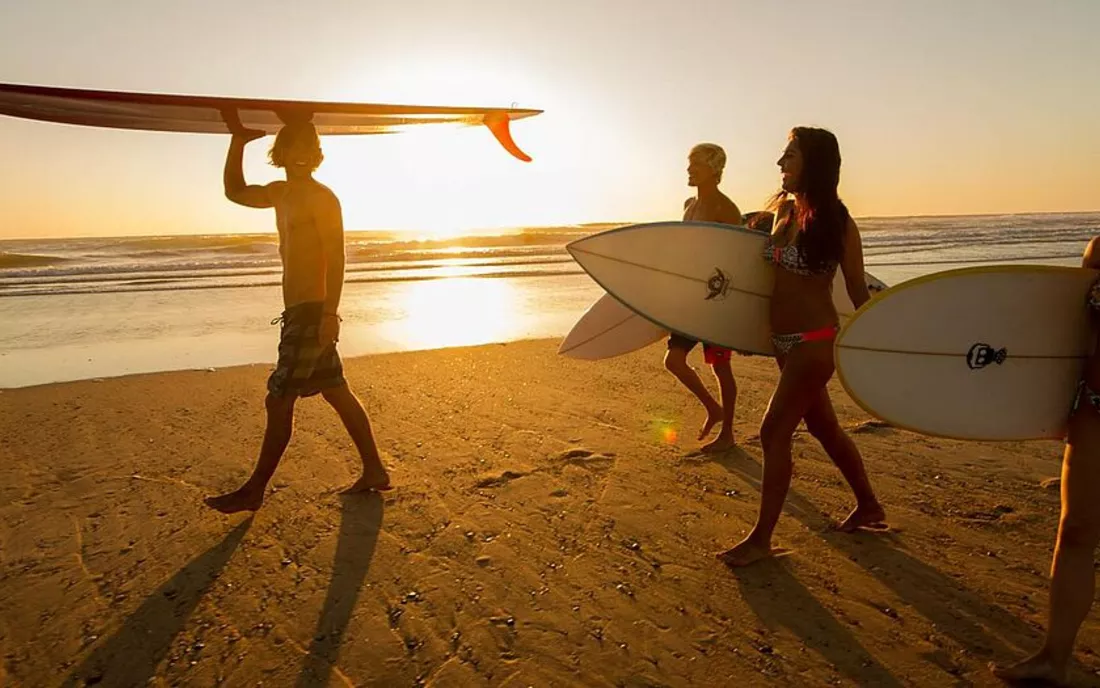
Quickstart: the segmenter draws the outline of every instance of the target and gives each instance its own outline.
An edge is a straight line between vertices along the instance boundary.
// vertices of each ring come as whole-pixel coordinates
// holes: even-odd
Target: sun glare
[[[408,283],[400,300],[402,315],[386,326],[394,340],[406,342],[410,349],[427,349],[481,344],[512,339],[518,324],[519,298],[516,288],[508,280],[459,277]]]
[[[346,227],[409,230],[416,238],[443,239],[465,236],[473,231],[579,222],[590,219],[596,198],[568,151],[595,147],[591,113],[583,115],[570,101],[574,94],[557,95],[523,70],[523,65],[501,64],[469,57],[457,61],[454,55],[437,55],[396,62],[370,73],[369,82],[349,78],[331,91],[336,98],[356,101],[432,105],[535,108],[546,113],[511,123],[516,144],[533,157],[533,162],[521,162],[510,155],[486,128],[443,125],[414,126],[394,135],[357,137],[327,137],[324,142],[326,161],[317,175],[336,189],[344,207]]]

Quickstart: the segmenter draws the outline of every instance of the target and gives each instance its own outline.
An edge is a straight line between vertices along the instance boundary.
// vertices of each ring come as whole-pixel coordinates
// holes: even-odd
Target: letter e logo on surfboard
[[[1007,357],[1007,348],[996,349],[984,343],[976,343],[969,350],[966,357],[967,363],[970,369],[975,370],[984,368],[994,363],[1001,366]]]

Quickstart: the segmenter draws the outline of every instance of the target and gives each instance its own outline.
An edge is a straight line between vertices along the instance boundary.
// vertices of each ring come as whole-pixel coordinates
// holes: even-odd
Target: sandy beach
[[[556,340],[358,357],[347,362],[347,377],[366,405],[397,489],[382,496],[339,497],[335,492],[357,477],[358,459],[337,417],[318,397],[300,403],[295,435],[264,507],[253,516],[226,517],[204,508],[201,497],[236,486],[250,471],[262,432],[265,365],[62,383],[0,391],[0,686],[776,686],[999,686],[985,666],[1036,648],[1045,617],[1049,566],[1058,507],[1059,443],[981,444],[939,440],[880,426],[851,402],[833,378],[833,397],[844,425],[853,431],[889,517],[889,532],[832,533],[853,502],[839,474],[809,435],[796,436],[794,482],[775,540],[789,554],[735,573],[712,556],[740,539],[755,520],[761,466],[756,428],[777,375],[768,358],[734,358],[740,390],[736,426],[741,449],[711,457],[696,453],[700,409],[661,365],[661,345],[612,361],[585,363],[556,356]],[[1100,610],[1094,608],[1079,637],[1075,684],[1100,686]]]

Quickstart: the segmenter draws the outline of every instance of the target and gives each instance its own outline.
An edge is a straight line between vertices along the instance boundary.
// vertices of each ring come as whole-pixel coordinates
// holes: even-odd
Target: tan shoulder
[[[723,193],[720,198],[720,203],[719,214],[721,221],[729,224],[738,225],[744,222],[743,216],[738,206],[734,201]]]
[[[729,197],[725,194],[721,194],[721,201],[723,208],[740,211],[736,203]]]
[[[793,215],[795,208],[795,201],[791,199],[784,199],[778,203],[775,209],[775,221],[776,225],[785,224],[793,220]]]
[[[1093,269],[1100,268],[1100,236],[1096,236],[1089,241],[1083,254],[1082,267]]]
[[[314,202],[323,207],[336,208],[340,208],[340,201],[336,194],[327,186],[319,182],[317,182],[313,190],[313,194]]]

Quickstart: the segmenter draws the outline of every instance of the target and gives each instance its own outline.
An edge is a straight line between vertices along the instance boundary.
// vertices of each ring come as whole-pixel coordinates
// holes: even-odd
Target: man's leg
[[[703,447],[703,451],[721,451],[735,445],[735,436],[733,428],[737,396],[737,386],[732,370],[729,351],[713,349],[707,354],[712,357],[714,374],[719,383],[720,393],[720,402],[722,409],[722,426],[719,434],[714,441]]]
[[[269,393],[265,401],[267,417],[266,427],[260,454],[252,475],[241,487],[234,491],[220,496],[205,498],[205,503],[212,508],[227,514],[247,510],[256,510],[262,505],[266,488],[278,465],[291,437],[293,426],[293,414],[296,397],[292,395],[280,396]]]
[[[676,335],[671,335],[664,361],[665,368],[674,375],[703,405],[707,413],[707,418],[703,425],[698,439],[702,440],[722,418],[722,407],[712,396],[696,372],[687,362],[687,356],[692,346],[692,342]]]
[[[335,409],[357,448],[363,465],[363,474],[353,485],[346,489],[343,493],[391,489],[390,478],[381,461],[373,435],[369,418],[360,401],[345,383],[322,390],[323,398]]]

